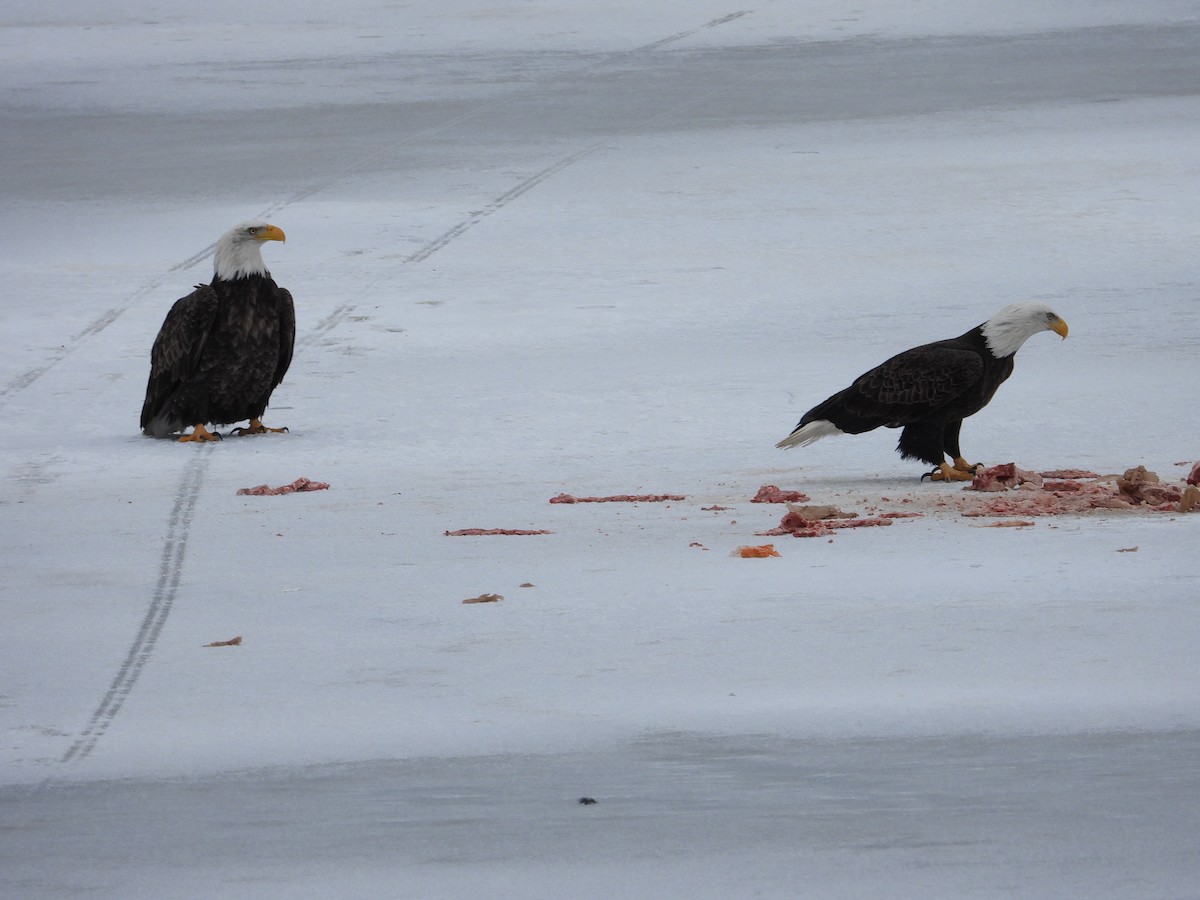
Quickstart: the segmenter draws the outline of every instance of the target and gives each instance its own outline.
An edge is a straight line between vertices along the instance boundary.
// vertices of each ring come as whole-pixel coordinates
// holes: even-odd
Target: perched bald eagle
[[[1025,302],[1009,305],[981,325],[956,338],[918,346],[897,355],[857,378],[852,384],[807,412],[792,433],[775,446],[782,448],[803,446],[830,435],[863,433],[882,427],[903,428],[896,448],[903,458],[919,459],[935,467],[928,475],[934,480],[971,480],[974,469],[960,453],[959,435],[963,419],[981,410],[1013,371],[1015,354],[1030,336],[1047,329],[1066,339],[1068,324],[1043,303]],[[953,459],[953,466],[944,461],[947,454]]]
[[[214,258],[215,276],[211,284],[197,286],[193,293],[176,301],[166,317],[151,350],[151,368],[140,423],[144,433],[156,437],[172,436],[191,424],[193,433],[178,437],[180,441],[215,441],[221,437],[205,426],[249,420],[248,427],[235,429],[235,435],[285,431],[264,426],[261,419],[273,391],[287,372],[293,353],[296,320],[291,293],[277,286],[264,264],[260,250],[265,241],[285,241],[284,231],[266,222],[252,221],[234,226],[217,241]]]

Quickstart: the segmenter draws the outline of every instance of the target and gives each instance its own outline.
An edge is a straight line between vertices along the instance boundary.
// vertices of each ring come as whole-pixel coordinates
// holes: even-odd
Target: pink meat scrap
[[[801,503],[810,501],[809,496],[799,491],[785,491],[774,485],[763,485],[751,501],[755,503],[779,503],[794,502]]]
[[[1011,463],[984,470],[978,474],[972,486],[976,490],[1010,492],[1015,488],[1026,488],[1020,494],[1012,493],[963,510],[963,516],[1032,516],[1080,513],[1096,509],[1127,510],[1142,505],[1160,511],[1188,511],[1192,506],[1181,486],[1162,483],[1157,474],[1140,466],[1126,470],[1124,474],[1115,479],[1115,487],[1105,483],[1072,479],[1044,481],[1037,475],[1037,481],[1026,480],[1026,473]],[[1063,476],[1072,470],[1060,470],[1046,475]],[[1031,494],[1027,489],[1039,484],[1042,490]]]
[[[551,498],[549,502],[553,504],[593,503],[608,502],[651,502],[682,501],[686,499],[683,495],[658,494],[638,495],[618,495],[598,497],[577,497],[562,493]]]
[[[833,516],[822,518],[806,518],[802,508],[794,508],[784,515],[780,522],[774,529],[757,533],[762,536],[791,535],[797,537],[817,537],[829,535],[836,529],[876,526],[891,526],[893,519],[880,517],[844,518]]]
[[[448,530],[444,532],[444,536],[491,536],[504,535],[508,536],[541,535],[552,534],[552,531],[544,530],[500,529],[469,528],[452,531]]]
[[[1008,463],[982,469],[976,473],[968,490],[987,492],[997,492],[1010,490],[1027,484],[1034,488],[1042,486],[1043,482],[1043,477],[1037,473],[1018,468],[1015,463]]]
[[[1147,471],[1143,465],[1127,470],[1117,481],[1117,486],[1121,495],[1135,503],[1144,503],[1156,507],[1170,507],[1180,501],[1183,492],[1181,488],[1175,485],[1162,484],[1156,473]]]
[[[277,487],[271,487],[265,484],[249,488],[241,488],[236,491],[237,495],[270,496],[302,492],[326,490],[331,486],[327,483],[313,481],[305,477],[300,477],[291,483]]]
[[[1056,470],[1044,471],[1039,474],[1045,479],[1062,479],[1099,478],[1099,474],[1088,470],[1078,469],[1060,469]]]

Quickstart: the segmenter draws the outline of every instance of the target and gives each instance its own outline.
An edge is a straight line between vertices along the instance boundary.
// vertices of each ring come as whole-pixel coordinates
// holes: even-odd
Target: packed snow
[[[896,431],[834,437],[786,453],[773,447],[808,409],[896,351],[963,332],[1015,300],[1045,301],[1071,325],[1070,338],[1031,337],[992,404],[963,425],[963,452],[972,462],[1117,475],[1139,465],[1180,486],[1200,456],[1195,416],[1200,336],[1200,13],[1193,2],[800,2],[445,1],[181,5],[133,0],[110,12],[76,0],[50,5],[16,0],[0,11],[1,387],[4,542],[0,543],[0,895],[16,897],[642,897],[1200,897],[1199,514],[1145,507],[1040,516],[1021,528],[962,514],[963,485],[931,483],[894,452]],[[154,337],[171,302],[211,276],[211,244],[232,224],[258,216],[287,231],[263,256],[298,308],[296,356],[263,421],[290,431],[195,446],[144,437],[136,429]],[[913,513],[812,538],[771,535],[788,507],[751,501],[766,484],[863,517]],[[737,548],[771,542],[779,557],[741,558]],[[551,504],[557,496],[642,500]]]

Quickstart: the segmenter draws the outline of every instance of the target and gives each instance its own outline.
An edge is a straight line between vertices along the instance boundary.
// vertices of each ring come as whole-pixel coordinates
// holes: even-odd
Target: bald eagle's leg
[[[974,475],[973,468],[957,457],[954,467],[945,462],[940,463],[937,467],[922,476],[922,482],[926,477],[933,481],[971,481]],[[961,460],[963,468],[958,465]]]
[[[193,432],[188,435],[184,435],[179,438],[179,442],[214,442],[223,439],[219,433],[209,432],[203,423],[197,423],[193,428]]]
[[[289,431],[286,427],[276,428],[265,427],[259,418],[254,418],[250,420],[248,427],[240,427],[232,429],[231,434],[239,436],[251,434],[274,433],[285,433]]]

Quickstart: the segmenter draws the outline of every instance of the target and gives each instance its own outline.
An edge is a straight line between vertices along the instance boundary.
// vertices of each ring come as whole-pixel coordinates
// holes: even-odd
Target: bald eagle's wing
[[[917,347],[901,353],[859,377],[842,395],[844,409],[855,416],[885,420],[880,424],[901,425],[920,420],[968,392],[982,377],[985,365],[979,353],[971,349],[953,346],[949,341]]]
[[[272,382],[272,390],[282,381],[289,367],[293,357],[296,325],[293,300],[290,292],[283,288],[277,288],[277,296],[280,324],[280,351],[279,358]]]
[[[156,338],[151,351],[151,368],[141,418],[141,427],[156,436],[164,436],[192,423],[170,422],[169,401],[196,369],[214,321],[218,306],[217,294],[210,285],[198,285],[192,293],[176,301],[168,313]]]
[[[921,346],[901,353],[860,376],[848,387],[807,412],[792,433],[780,446],[790,446],[811,442],[826,433],[821,427],[805,428],[812,423],[829,422],[842,433],[858,434],[886,426],[897,427],[923,420],[967,394],[982,378],[986,365],[978,352],[956,339]]]

